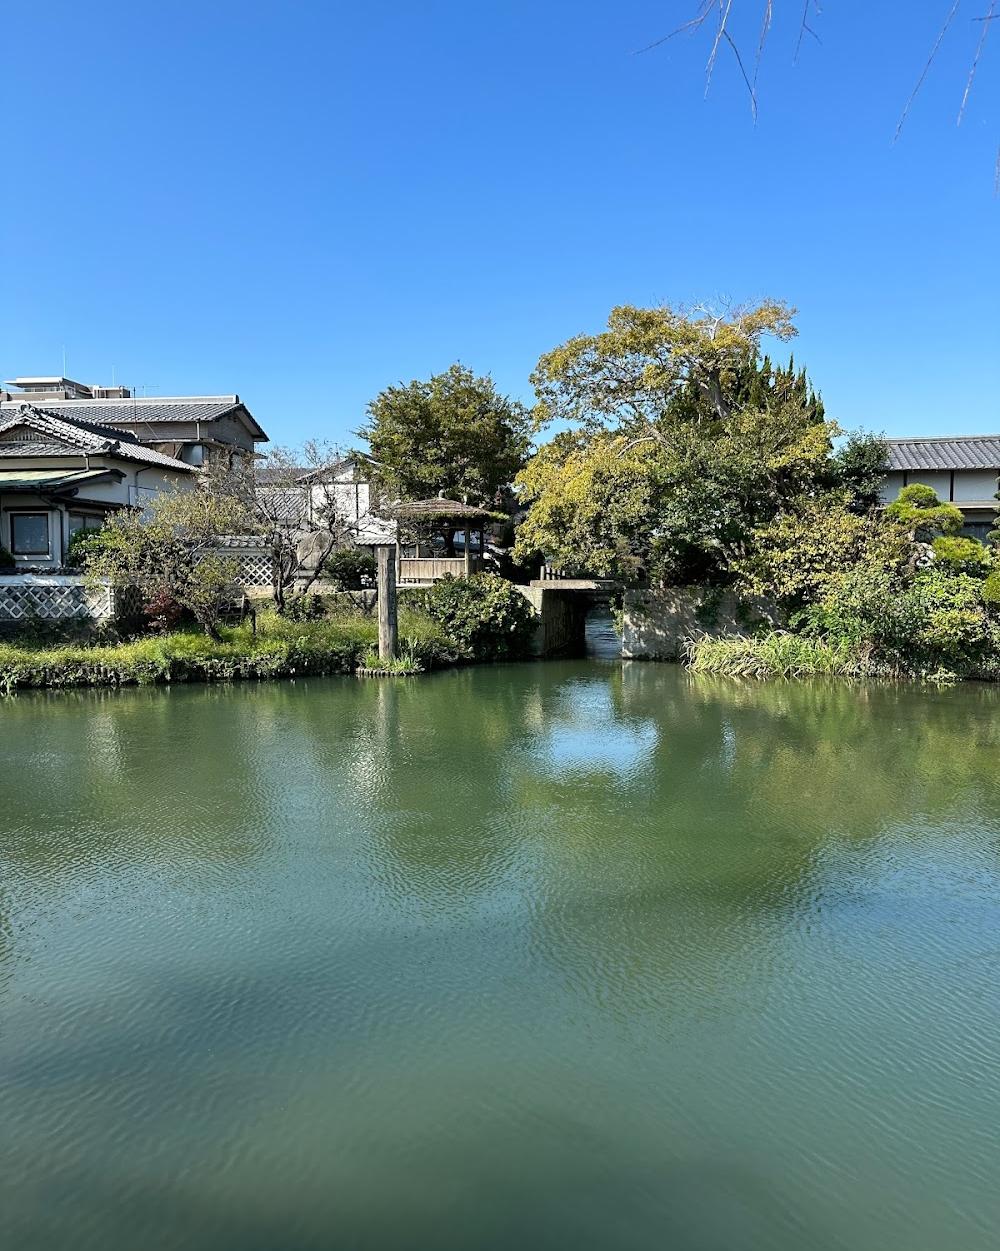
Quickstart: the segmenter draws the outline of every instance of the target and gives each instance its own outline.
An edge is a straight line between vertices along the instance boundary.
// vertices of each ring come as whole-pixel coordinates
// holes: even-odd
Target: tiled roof
[[[256,481],[263,485],[285,487],[293,483],[307,484],[311,479],[319,482],[334,481],[338,472],[346,468],[354,468],[360,461],[369,459],[360,454],[355,454],[340,458],[326,465],[316,466],[288,466],[263,463],[258,463],[255,468]]]
[[[292,487],[276,487],[260,486],[257,493],[262,506],[268,515],[276,521],[288,523],[298,523],[306,518],[308,497],[305,490]]]
[[[66,418],[21,402],[16,407],[4,404],[0,413],[0,436],[5,431],[19,427],[27,427],[40,435],[39,440],[3,442],[0,438],[0,458],[24,458],[38,456],[57,456],[77,453],[104,455],[191,473],[191,466],[141,443],[131,434],[90,422]]]
[[[263,440],[267,437],[237,395],[225,396],[138,398],[107,400],[67,400],[45,399],[42,403],[45,410],[74,419],[102,425],[175,422],[210,422],[235,412],[246,418],[250,425],[258,431]],[[24,401],[19,398],[0,402],[0,418],[20,408]]]
[[[258,464],[254,469],[254,476],[259,485],[288,489],[291,484],[306,476],[311,470],[301,466],[278,467]]]
[[[994,436],[966,436],[935,438],[887,439],[890,470],[1000,470],[1000,435]]]

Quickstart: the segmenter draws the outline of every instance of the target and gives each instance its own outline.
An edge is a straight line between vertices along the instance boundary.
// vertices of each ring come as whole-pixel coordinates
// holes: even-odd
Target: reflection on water
[[[598,661],[620,662],[622,641],[614,622],[611,607],[606,604],[598,604],[591,608],[586,619],[585,630],[586,656],[591,660]]]
[[[1000,1081],[994,1060],[1000,1009],[1000,722],[996,691],[797,685],[742,686],[613,659],[500,667],[388,682],[333,680],[268,686],[19,697],[0,709],[7,755],[0,850],[0,1200],[10,1244],[22,1248],[486,1248],[850,1248],[854,1251],[983,1251],[996,1245]]]

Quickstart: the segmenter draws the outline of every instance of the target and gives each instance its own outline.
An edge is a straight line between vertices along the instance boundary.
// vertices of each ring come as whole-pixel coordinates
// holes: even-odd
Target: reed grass
[[[693,641],[686,647],[686,662],[693,672],[754,679],[818,677],[848,677],[883,676],[877,674],[868,649],[847,643],[806,638],[783,631],[777,631],[756,637],[737,637],[705,638]]]

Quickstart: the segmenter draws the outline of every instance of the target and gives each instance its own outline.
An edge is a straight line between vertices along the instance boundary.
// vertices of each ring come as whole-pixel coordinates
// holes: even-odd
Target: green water
[[[14,1251],[257,1251],[546,1248],[699,1251],[994,1251],[1000,1240],[1000,704],[997,691],[733,685],[691,678],[675,667],[585,661],[467,671],[396,681],[325,680],[258,686],[22,696],[0,704],[3,764],[0,858],[0,1244]]]

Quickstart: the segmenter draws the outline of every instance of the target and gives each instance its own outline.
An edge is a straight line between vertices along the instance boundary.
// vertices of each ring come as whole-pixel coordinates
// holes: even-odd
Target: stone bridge
[[[585,623],[590,608],[596,603],[608,603],[623,590],[622,585],[611,580],[597,579],[547,579],[533,580],[528,586],[519,586],[518,590],[529,600],[539,617],[533,651],[539,656],[574,655],[583,654],[585,647]]]

